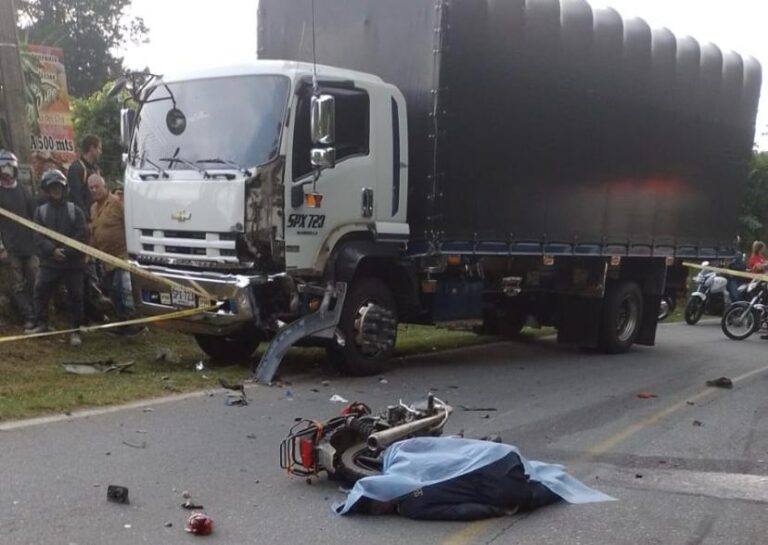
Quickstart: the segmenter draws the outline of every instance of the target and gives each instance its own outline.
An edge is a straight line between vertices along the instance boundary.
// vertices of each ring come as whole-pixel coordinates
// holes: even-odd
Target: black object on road
[[[108,485],[107,492],[107,500],[114,503],[129,504],[129,491],[127,487],[120,486],[116,485]]]
[[[716,379],[706,381],[706,385],[712,387],[727,388],[729,389],[733,387],[733,381],[727,377],[721,377]]]

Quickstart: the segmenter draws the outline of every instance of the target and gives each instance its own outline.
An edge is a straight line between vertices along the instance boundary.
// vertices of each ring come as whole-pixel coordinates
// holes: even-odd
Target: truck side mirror
[[[129,108],[121,108],[120,129],[120,138],[121,144],[124,149],[128,149],[130,145],[130,141],[136,115],[136,110]]]
[[[335,148],[331,147],[326,147],[324,148],[313,148],[311,151],[311,163],[315,168],[324,169],[335,168],[336,157]]]
[[[335,135],[335,100],[332,95],[324,94],[316,95],[311,98],[311,136],[313,144],[319,145],[330,146],[334,145]]]

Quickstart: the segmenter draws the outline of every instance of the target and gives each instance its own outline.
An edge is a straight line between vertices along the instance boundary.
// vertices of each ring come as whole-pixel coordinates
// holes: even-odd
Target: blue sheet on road
[[[333,507],[338,514],[347,513],[360,498],[365,497],[379,501],[391,501],[423,487],[445,481],[471,472],[492,463],[513,452],[519,456],[530,479],[540,482],[566,501],[573,504],[611,501],[615,499],[584,484],[565,472],[561,465],[526,460],[514,446],[486,441],[451,437],[420,437],[397,442],[384,452],[383,474],[359,479],[343,502]]]

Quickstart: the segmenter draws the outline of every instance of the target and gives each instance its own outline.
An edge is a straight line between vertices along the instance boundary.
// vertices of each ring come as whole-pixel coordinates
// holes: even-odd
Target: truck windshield
[[[213,157],[244,166],[258,166],[271,160],[278,152],[282,125],[287,102],[290,83],[288,77],[273,75],[216,78],[189,81],[153,87],[144,99],[156,102],[145,103],[140,110],[132,148],[134,165],[142,166],[143,159],[155,162],[162,158],[179,156],[191,162]],[[186,119],[186,127],[178,135],[170,132],[166,118],[174,102]],[[184,162],[173,162],[168,168],[186,169]],[[168,90],[174,95],[172,100]]]

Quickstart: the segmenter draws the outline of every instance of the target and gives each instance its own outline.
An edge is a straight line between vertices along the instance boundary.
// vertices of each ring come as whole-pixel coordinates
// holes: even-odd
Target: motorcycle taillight
[[[309,437],[305,437],[300,439],[299,444],[299,451],[301,462],[304,467],[308,469],[312,468],[314,464],[314,442]]]

